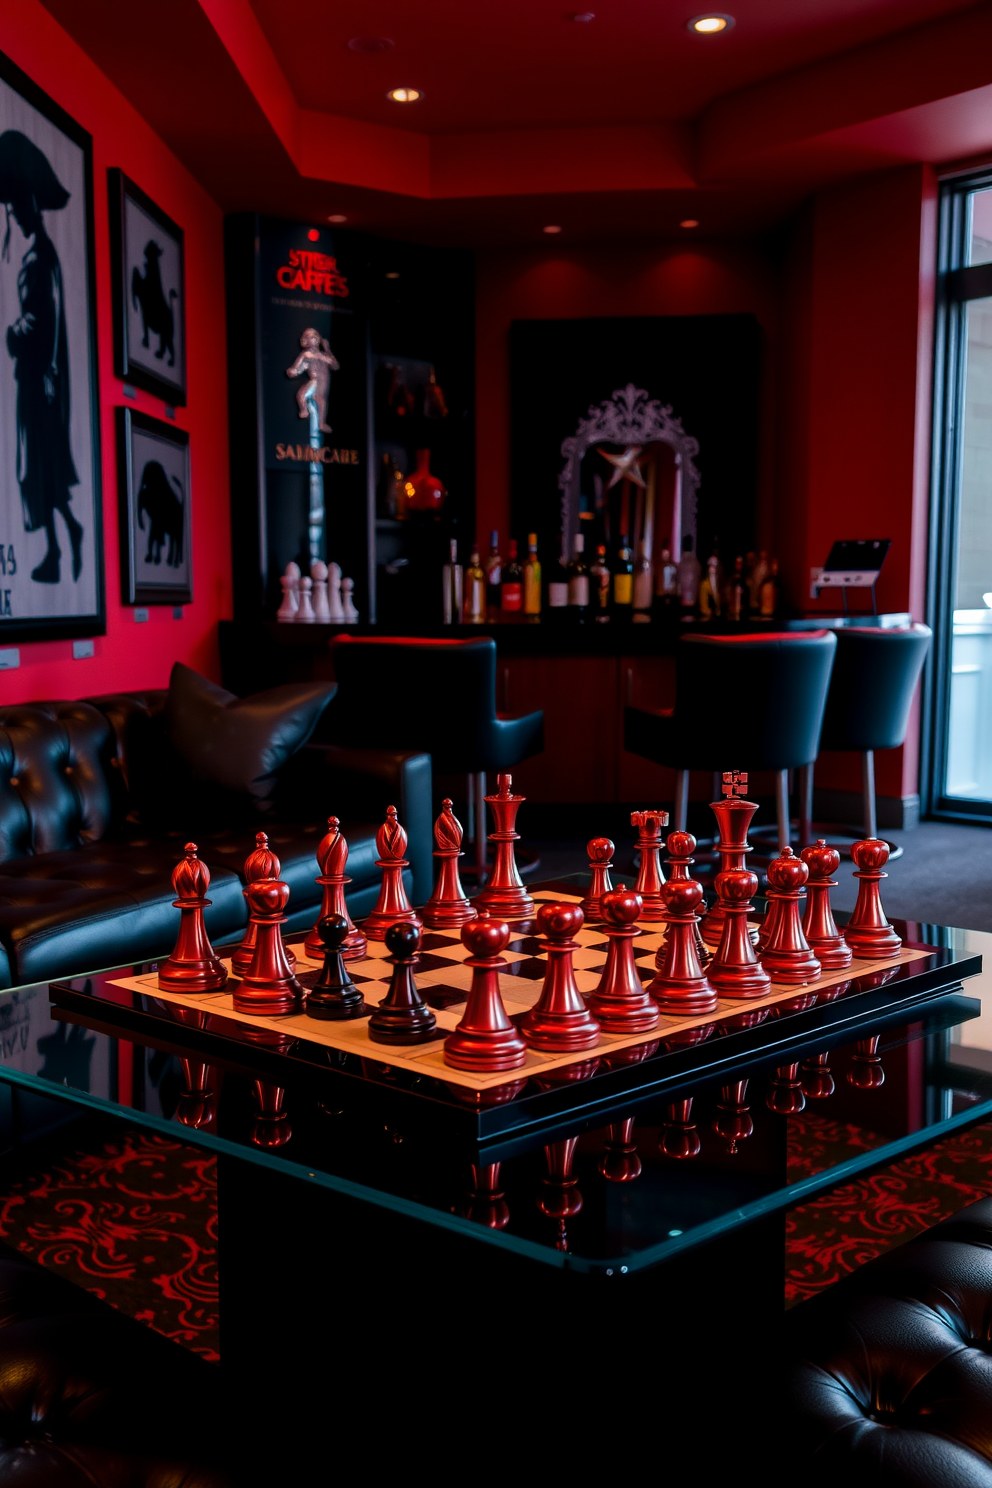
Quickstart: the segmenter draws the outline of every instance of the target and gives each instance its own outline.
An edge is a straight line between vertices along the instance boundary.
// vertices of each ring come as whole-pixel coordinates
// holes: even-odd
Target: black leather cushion
[[[927,626],[916,624],[902,628],[846,627],[837,629],[837,654],[829,690],[821,740],[822,750],[873,750],[898,747],[905,739],[912,702],[933,634]]]
[[[100,840],[110,828],[114,813],[114,737],[106,718],[87,702],[34,702],[0,709],[0,860],[68,849]]]
[[[789,1314],[786,1417],[791,1426],[790,1461],[797,1482],[848,1485],[853,1488],[992,1488],[992,1199],[983,1200],[874,1261]]]
[[[258,816],[270,807],[280,768],[308,740],[335,690],[333,683],[289,684],[240,699],[180,663],[174,664],[165,711],[169,739],[189,779],[180,787],[190,792],[203,819],[228,821]]]

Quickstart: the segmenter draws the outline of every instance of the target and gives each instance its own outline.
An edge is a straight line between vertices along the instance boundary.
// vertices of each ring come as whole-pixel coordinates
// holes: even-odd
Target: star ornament
[[[639,461],[643,451],[643,446],[628,446],[621,454],[613,454],[597,446],[597,452],[615,468],[605,489],[609,490],[622,480],[627,480],[645,490],[646,484],[641,471]]]

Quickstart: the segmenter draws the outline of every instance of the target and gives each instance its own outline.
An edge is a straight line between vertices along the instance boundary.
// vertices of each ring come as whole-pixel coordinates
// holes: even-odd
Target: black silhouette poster
[[[0,419],[0,640],[101,633],[104,627],[93,282],[91,137],[0,54]]]
[[[184,233],[146,194],[118,169],[109,171],[109,186],[114,283],[115,333],[115,370],[121,378],[163,398],[170,405],[181,406],[186,404],[184,260]]]
[[[192,568],[188,434],[170,425],[125,407],[117,410],[119,448],[123,600],[130,604],[184,604],[192,601]]]

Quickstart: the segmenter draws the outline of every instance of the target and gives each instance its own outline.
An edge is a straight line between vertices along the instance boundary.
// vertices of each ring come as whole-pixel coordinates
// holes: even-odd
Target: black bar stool
[[[877,836],[877,816],[874,765],[875,750],[900,747],[905,741],[912,702],[933,635],[928,626],[915,623],[907,627],[841,627],[836,630],[837,652],[829,689],[820,744],[821,751],[858,751],[862,758],[863,831],[866,836]],[[806,776],[807,814],[812,815],[813,766]]]
[[[690,635],[680,641],[676,655],[676,705],[672,710],[649,710],[628,706],[625,711],[625,749],[676,771],[675,829],[685,829],[691,769],[713,772],[734,769],[777,773],[777,817],[779,848],[790,843],[788,771],[810,765],[816,757],[837,641],[831,631],[816,632],[723,636]]]
[[[333,734],[352,746],[419,750],[431,754],[435,770],[444,774],[463,774],[469,776],[469,803],[472,810],[477,867],[484,870],[486,842],[486,772],[510,772],[521,760],[543,751],[543,710],[512,718],[498,715],[496,708],[496,644],[492,638],[438,640],[395,637],[360,637],[345,635],[331,641],[338,690],[326,716]]]

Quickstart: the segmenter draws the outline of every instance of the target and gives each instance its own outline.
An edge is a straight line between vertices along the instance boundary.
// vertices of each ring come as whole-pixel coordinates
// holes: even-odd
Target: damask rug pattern
[[[949,1137],[923,1152],[902,1159],[873,1174],[869,1174],[788,1212],[786,1223],[786,1306],[791,1306],[819,1292],[883,1252],[906,1241],[973,1202],[992,1194],[992,1124],[984,1124]],[[789,1163],[795,1177],[821,1170],[827,1160],[836,1161],[879,1144],[874,1134],[810,1113],[790,1119]]]
[[[217,1198],[216,1159],[208,1153],[157,1134],[126,1128],[109,1140],[98,1139],[61,1152],[42,1169],[5,1186],[0,1196],[0,1239],[166,1336],[213,1361],[219,1361],[219,1306],[217,1264]]]

